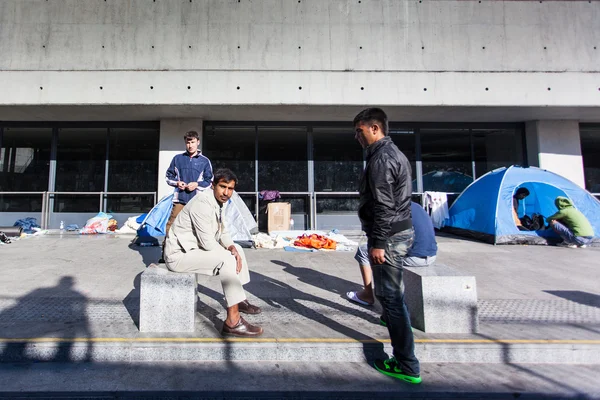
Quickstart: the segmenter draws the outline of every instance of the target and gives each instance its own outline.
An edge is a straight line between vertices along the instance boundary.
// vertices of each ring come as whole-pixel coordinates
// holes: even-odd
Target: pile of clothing
[[[136,234],[141,225],[141,223],[147,214],[142,215],[134,216],[128,218],[121,228],[118,229],[114,232],[121,234]]]
[[[328,232],[307,230],[308,231],[278,231],[271,234],[259,233],[252,236],[254,248],[275,249],[283,249],[287,251],[311,251],[324,250],[347,251],[354,251],[358,243],[347,238],[335,229]]]
[[[22,232],[28,234],[32,234],[36,232],[41,230],[41,228],[37,223],[37,222],[36,218],[31,217],[27,217],[27,218],[20,219],[15,222],[13,226],[21,228]]]
[[[309,234],[311,235],[304,234],[296,239],[293,244],[295,246],[312,249],[336,250],[337,242],[325,236],[317,234]]]
[[[118,228],[117,221],[111,217],[113,216],[100,211],[95,217],[88,219],[84,227],[80,230],[80,234],[102,234],[110,232],[114,232]]]
[[[42,235],[49,232],[46,230],[42,230],[40,226],[37,222],[36,218],[31,217],[28,217],[17,220],[12,227],[0,227],[0,244],[9,244],[13,241],[26,237]]]
[[[284,236],[278,235],[273,237],[265,233],[258,233],[252,236],[252,241],[255,248],[274,249],[281,249],[290,244],[290,239]]]

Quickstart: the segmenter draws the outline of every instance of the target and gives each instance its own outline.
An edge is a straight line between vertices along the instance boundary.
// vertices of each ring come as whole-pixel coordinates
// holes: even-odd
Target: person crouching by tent
[[[547,221],[555,232],[564,240],[559,244],[570,248],[583,248],[593,240],[594,233],[593,229],[587,218],[578,210],[574,206],[571,200],[565,197],[559,196],[555,200],[555,204],[559,211],[553,215],[548,217]]]
[[[522,187],[518,189],[513,197],[513,209],[512,213],[513,215],[513,219],[517,227],[521,231],[528,231],[529,229],[523,226],[522,222],[518,216],[518,212],[519,202],[527,197],[530,193],[527,188]]]

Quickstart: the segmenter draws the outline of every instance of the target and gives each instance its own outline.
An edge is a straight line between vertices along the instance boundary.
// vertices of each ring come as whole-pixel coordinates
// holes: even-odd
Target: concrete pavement
[[[225,314],[220,282],[205,276],[200,279],[200,300],[196,333],[190,334],[141,334],[136,327],[139,310],[139,278],[146,266],[158,258],[159,248],[130,245],[131,236],[106,236],[47,235],[0,246],[0,288],[0,357],[2,374],[13,375],[12,362],[53,361],[39,366],[26,363],[52,386],[52,373],[42,367],[51,364],[62,371],[99,371],[139,368],[151,375],[157,371],[181,368],[184,377],[207,363],[240,372],[244,376],[255,368],[256,376],[277,376],[274,365],[285,366],[273,385],[282,385],[300,370],[333,378],[343,373],[335,371],[336,362],[352,365],[357,375],[350,382],[359,382],[368,360],[390,350],[387,331],[377,324],[379,307],[364,307],[348,302],[344,296],[346,291],[360,289],[360,273],[350,252],[291,253],[280,250],[246,250],[253,280],[246,287],[250,300],[263,307],[263,314],[247,318],[263,326],[266,334],[259,340],[223,340],[218,334]],[[466,376],[478,375],[488,393],[509,393],[503,379],[548,382],[541,392],[534,386],[524,388],[527,393],[553,393],[567,376],[573,392],[561,392],[571,397],[581,387],[586,396],[595,392],[579,381],[596,372],[600,353],[599,248],[577,249],[534,246],[494,246],[440,235],[438,260],[476,277],[479,298],[480,332],[475,335],[456,335],[428,334],[415,330],[417,356],[424,362],[423,371],[438,371],[448,388],[438,392],[461,387],[445,367],[451,365]],[[531,368],[531,378],[520,378],[519,368]],[[4,392],[24,381],[9,379]],[[169,385],[151,385],[154,390],[171,390]],[[370,385],[368,391],[375,393],[379,388]],[[101,390],[90,383],[89,390]]]
[[[0,398],[26,398],[145,399],[270,399],[387,399],[410,398],[442,399],[446,398],[525,399],[541,398],[570,399],[591,399],[600,397],[600,387],[597,383],[600,365],[580,365],[576,367],[562,365],[504,364],[423,364],[423,384],[411,385],[386,377],[362,363],[321,362],[232,362],[214,361],[209,362],[115,363],[51,363],[0,365]]]

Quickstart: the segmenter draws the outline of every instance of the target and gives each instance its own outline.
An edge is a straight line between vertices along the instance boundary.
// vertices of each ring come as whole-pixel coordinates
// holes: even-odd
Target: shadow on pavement
[[[142,273],[137,274],[133,282],[134,287],[123,300],[123,304],[133,321],[137,329],[139,330],[140,299],[141,287],[141,277]]]
[[[335,276],[323,273],[314,269],[310,268],[296,267],[286,262],[278,260],[271,260],[272,263],[284,267],[283,271],[287,272],[297,277],[300,281],[330,292],[335,293],[346,299],[346,293],[349,291],[357,291],[362,290],[362,286],[354,282],[339,278]],[[356,266],[357,270],[360,267]]]
[[[66,276],[61,278],[56,286],[34,290],[19,299],[16,305],[4,310],[0,315],[0,322],[21,321],[32,321],[55,322],[60,323],[60,329],[53,329],[51,325],[38,323],[36,328],[40,326],[49,327],[41,330],[34,328],[35,336],[40,337],[55,337],[58,342],[57,350],[42,361],[63,361],[79,362],[91,361],[93,343],[87,339],[91,337],[88,324],[87,309],[88,299],[74,288],[76,282],[72,276]],[[6,343],[0,357],[0,361],[5,362],[13,360],[21,362],[28,359],[27,350],[29,344],[26,340],[18,341]],[[59,340],[60,339],[84,338],[86,345],[82,355],[73,356],[73,340]],[[33,332],[24,332],[23,336]],[[27,339],[27,337],[14,338],[17,339]],[[55,336],[58,332],[61,336]]]
[[[600,295],[595,294],[587,292],[575,290],[544,290],[544,292],[584,305],[600,308]]]
[[[148,247],[140,246],[133,241],[127,246],[132,250],[138,252],[142,258],[143,263],[146,267],[153,263],[157,263],[161,256],[162,252],[162,248],[160,245],[146,246]]]

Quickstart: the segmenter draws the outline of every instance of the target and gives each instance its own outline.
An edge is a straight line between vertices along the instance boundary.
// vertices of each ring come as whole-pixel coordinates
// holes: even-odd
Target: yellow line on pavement
[[[44,337],[40,338],[0,338],[0,343],[75,343],[79,342],[88,343],[176,343],[230,343],[234,342],[259,343],[362,343],[366,344],[371,343],[390,343],[390,339],[371,339],[361,340],[338,338],[261,338],[63,338]],[[589,344],[600,345],[600,340],[561,340],[539,339],[415,339],[415,343],[432,344],[436,343],[439,344]]]

